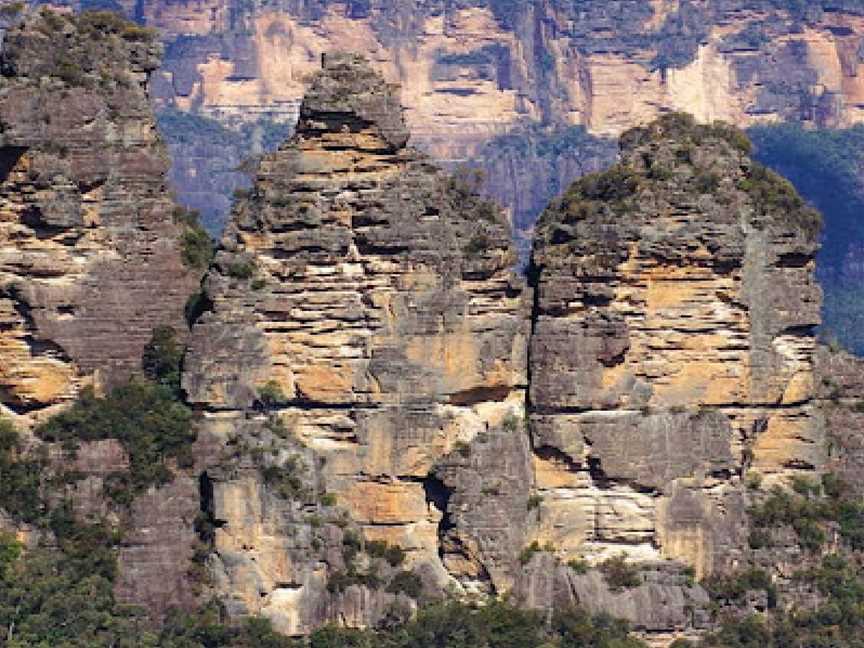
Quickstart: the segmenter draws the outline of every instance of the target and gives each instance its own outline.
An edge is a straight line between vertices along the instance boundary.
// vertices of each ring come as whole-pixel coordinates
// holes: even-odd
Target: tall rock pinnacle
[[[23,23],[7,31],[0,60],[0,246],[0,411],[7,414],[34,414],[76,396],[82,384],[122,381],[140,367],[141,352],[156,325],[183,325],[183,305],[201,274],[183,266],[180,243],[183,229],[171,217],[175,207],[167,191],[165,176],[170,161],[156,131],[147,96],[147,74],[158,66],[161,47],[148,32],[108,14],[61,15],[47,10],[31,13]]]
[[[537,292],[534,333],[531,343],[531,417],[535,448],[546,448],[560,466],[577,465],[581,471],[569,472],[570,487],[552,479],[546,507],[580,523],[548,534],[559,545],[608,548],[625,541],[637,558],[682,558],[703,574],[723,565],[744,523],[739,487],[741,476],[748,470],[764,475],[768,483],[824,464],[823,431],[814,401],[813,357],[821,294],[813,276],[820,216],[802,203],[788,182],[748,159],[749,144],[743,134],[727,126],[701,126],[677,113],[623,135],[620,163],[608,171],[580,179],[544,213],[535,245],[533,279]]]
[[[505,424],[522,428],[526,375],[528,313],[521,284],[510,270],[515,259],[506,222],[498,208],[477,198],[472,178],[450,178],[406,144],[407,138],[396,93],[361,57],[341,54],[327,56],[305,99],[296,136],[263,160],[252,192],[238,202],[205,287],[213,307],[195,325],[183,380],[190,400],[208,411],[212,430],[251,442],[267,419],[262,410],[280,423],[318,488],[327,490],[367,537],[400,546],[408,552],[408,565],[425,565],[439,587],[457,578],[505,587],[511,580],[521,538],[530,469],[525,435],[500,432]],[[324,555],[299,537],[284,564],[263,564],[244,546],[270,541],[259,535],[297,516],[265,488],[256,492],[254,512],[237,516],[256,471],[214,474],[215,516],[227,521],[214,546],[226,569],[221,577],[246,611],[263,611],[291,631],[312,627],[322,613],[307,606],[325,595],[317,566]],[[485,471],[498,475],[500,496],[481,498],[478,474]],[[375,617],[380,601],[353,608],[362,623]],[[302,583],[301,592],[284,590],[280,583]],[[468,458],[456,451],[477,445]],[[469,527],[483,519],[482,534]],[[260,591],[248,588],[251,582],[265,583]]]

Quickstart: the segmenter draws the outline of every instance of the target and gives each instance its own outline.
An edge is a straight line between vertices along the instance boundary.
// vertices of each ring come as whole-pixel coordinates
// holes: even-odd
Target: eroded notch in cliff
[[[199,476],[199,512],[195,520],[195,530],[201,541],[206,544],[212,550],[215,537],[215,530],[222,527],[227,523],[223,520],[216,520],[214,513],[214,486],[212,480],[206,471]]]
[[[5,182],[8,178],[12,170],[18,163],[28,149],[25,147],[8,146],[0,148],[0,182]]]
[[[441,513],[437,531],[439,556],[443,561],[444,553],[444,538],[455,526],[450,514],[449,505],[452,494],[452,490],[448,488],[441,479],[433,475],[429,475],[422,481],[427,505],[431,505]]]

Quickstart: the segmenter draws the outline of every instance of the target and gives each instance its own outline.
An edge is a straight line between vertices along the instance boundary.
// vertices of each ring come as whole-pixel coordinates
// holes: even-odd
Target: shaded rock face
[[[194,326],[182,382],[191,402],[208,412],[208,425],[221,436],[246,438],[276,419],[300,444],[305,466],[317,467],[317,487],[331,494],[366,538],[400,546],[408,551],[408,565],[425,573],[439,590],[452,580],[473,589],[504,591],[512,585],[517,553],[522,548],[531,463],[523,426],[530,300],[510,269],[515,259],[506,222],[497,209],[473,195],[467,182],[447,177],[421,155],[405,146],[408,138],[396,90],[355,55],[331,55],[311,84],[294,138],[263,160],[251,194],[238,202],[205,286],[213,307]],[[380,616],[382,608],[371,593],[356,601],[333,599],[326,589],[327,577],[341,565],[307,543],[294,564],[284,566],[294,577],[276,577],[273,566],[249,560],[251,542],[229,543],[227,537],[243,538],[261,528],[283,529],[291,512],[264,504],[271,495],[253,475],[245,487],[226,471],[213,478],[214,500],[228,502],[214,548],[222,564],[217,581],[248,612],[265,612],[288,632],[305,632],[324,619],[349,617],[364,626]],[[483,470],[494,471],[502,485],[496,493],[480,492]]]
[[[158,67],[161,47],[144,32],[121,21],[68,17],[46,12],[36,13],[6,33],[0,61],[0,160],[0,401],[3,413],[35,416],[58,403],[74,398],[84,384],[110,385],[125,378],[140,366],[141,353],[155,326],[169,324],[182,328],[184,303],[200,277],[183,266],[179,244],[180,230],[172,221],[173,204],[164,182],[169,159],[155,129],[147,94],[147,75]]]
[[[676,558],[695,566],[700,575],[722,568],[741,548],[746,520],[739,478],[746,469],[761,474],[770,484],[798,471],[824,467],[823,425],[814,400],[813,328],[819,321],[820,294],[813,277],[819,217],[797,200],[786,182],[749,162],[744,143],[724,128],[695,126],[689,119],[673,115],[623,135],[620,163],[606,173],[581,179],[547,210],[540,222],[531,271],[536,294],[530,366],[530,415],[541,504],[541,536],[571,551],[608,552],[621,549],[637,558]]]

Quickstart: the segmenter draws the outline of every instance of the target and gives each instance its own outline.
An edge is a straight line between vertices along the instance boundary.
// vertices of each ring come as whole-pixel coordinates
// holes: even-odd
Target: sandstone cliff
[[[240,469],[211,471],[218,587],[240,612],[264,612],[288,632],[305,632],[328,617],[364,624],[376,621],[387,607],[359,583],[335,600],[325,588],[337,573],[360,569],[340,555],[346,536],[332,516],[341,508],[367,541],[384,542],[407,551],[406,566],[421,571],[436,592],[459,579],[468,587],[506,589],[512,581],[516,554],[524,543],[517,510],[524,519],[530,466],[521,420],[525,399],[528,316],[523,286],[510,269],[515,260],[505,219],[495,207],[473,195],[469,180],[448,177],[406,144],[408,138],[396,89],[390,86],[363,61],[350,55],[328,56],[303,103],[297,134],[275,153],[264,158],[250,194],[238,202],[205,286],[212,308],[194,326],[183,379],[190,401],[207,411],[207,426],[234,446],[274,444],[273,455],[255,469],[238,450]],[[305,476],[282,497],[265,485],[267,472]],[[485,474],[496,474],[497,494],[481,496]],[[293,523],[306,530],[289,541],[281,530]],[[320,530],[309,526],[308,516],[318,507]]]
[[[171,324],[183,329],[183,308],[201,273],[182,262],[183,225],[175,223],[165,178],[170,161],[155,128],[147,93],[147,76],[158,67],[161,47],[148,32],[107,15],[75,18],[45,11],[6,32],[0,63],[0,161],[0,409],[4,415],[39,416],[52,406],[75,398],[83,385],[101,386],[118,382],[140,367],[141,353],[155,326]]]
[[[813,330],[819,321],[820,292],[813,277],[819,216],[801,203],[788,183],[748,159],[746,138],[723,127],[698,127],[685,117],[674,115],[624,135],[620,163],[601,175],[589,175],[576,183],[541,217],[531,273],[537,293],[531,349],[531,419],[538,464],[549,492],[540,514],[549,518],[547,534],[557,545],[614,551],[620,543],[641,558],[682,558],[702,575],[723,566],[737,547],[742,526],[741,479],[746,471],[763,475],[767,483],[825,465],[822,424],[814,403]]]

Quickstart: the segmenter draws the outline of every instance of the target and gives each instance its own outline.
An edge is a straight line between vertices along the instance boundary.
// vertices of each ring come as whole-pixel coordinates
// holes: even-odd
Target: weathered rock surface
[[[0,160],[0,412],[30,419],[76,396],[84,384],[108,385],[123,379],[140,367],[141,352],[156,325],[183,326],[183,306],[201,276],[182,265],[180,245],[181,229],[172,219],[173,203],[166,188],[167,155],[155,129],[147,93],[148,74],[158,67],[161,47],[147,32],[114,18],[68,17],[48,12],[36,13],[6,33],[0,61]]]
[[[239,201],[205,286],[213,307],[195,324],[182,380],[191,402],[208,412],[209,426],[220,434],[247,439],[266,422],[265,409],[301,444],[305,466],[318,466],[316,491],[331,494],[366,537],[406,549],[409,565],[428,572],[439,589],[455,578],[466,586],[503,591],[512,586],[517,555],[523,544],[519,515],[524,518],[530,471],[529,449],[521,425],[527,379],[528,299],[511,269],[515,258],[504,218],[497,209],[474,196],[465,181],[448,177],[406,144],[408,137],[396,91],[362,60],[350,55],[327,56],[305,99],[296,135],[275,153],[264,158],[249,197]],[[329,617],[369,624],[381,615],[375,594],[363,595],[348,616],[346,600],[336,604],[325,588],[341,565],[296,539],[302,576],[286,577],[281,567],[249,558],[251,546],[285,542],[282,530],[292,521],[291,505],[272,508],[262,482],[214,476],[214,496],[222,526],[213,546],[221,561],[221,588],[243,604],[237,610],[266,613],[288,632],[303,632]],[[480,492],[485,471],[494,471],[501,483],[497,494]]]
[[[747,521],[740,477],[747,471],[765,476],[765,484],[780,482],[797,471],[821,470],[826,462],[823,423],[815,403],[813,329],[819,322],[820,293],[813,277],[819,216],[803,205],[785,181],[748,161],[741,136],[726,128],[697,126],[686,117],[673,115],[623,135],[620,163],[607,172],[581,179],[547,210],[540,222],[531,272],[537,294],[531,348],[529,399],[540,495],[540,540],[549,540],[570,556],[582,552],[595,558],[622,550],[638,559],[676,558],[694,566],[699,576],[722,568],[741,551]]]

